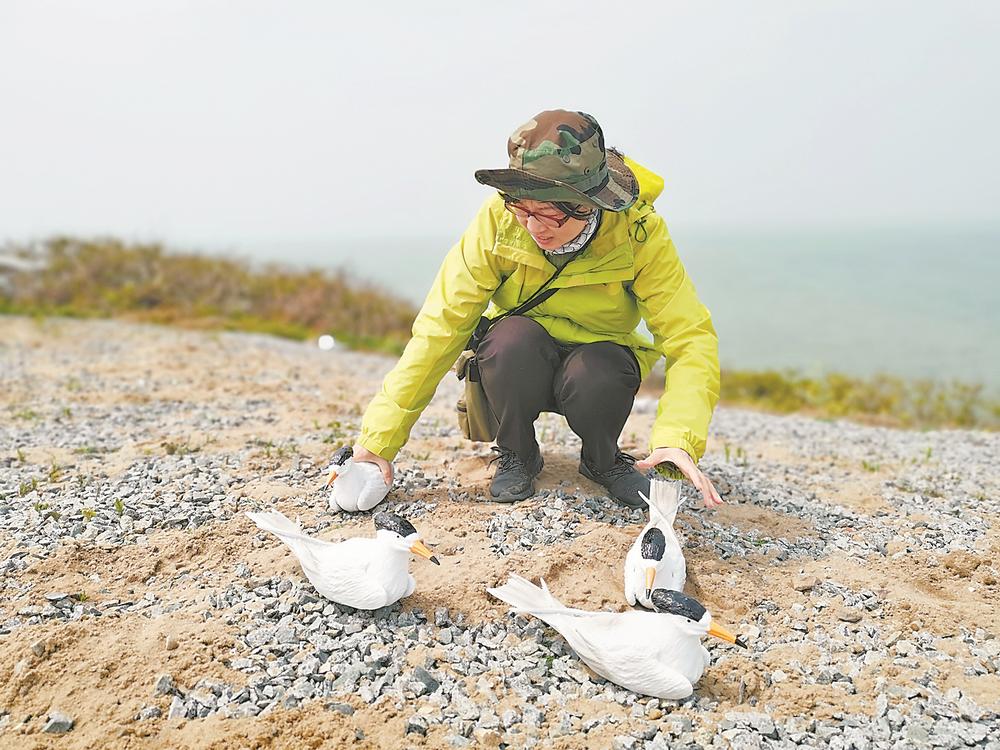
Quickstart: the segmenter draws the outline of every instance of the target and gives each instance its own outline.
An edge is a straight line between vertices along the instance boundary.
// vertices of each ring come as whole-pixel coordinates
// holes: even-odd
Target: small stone
[[[748,720],[750,725],[758,733],[767,737],[777,737],[775,725],[771,717],[766,714],[758,713],[748,714]]]
[[[774,684],[778,684],[787,681],[787,675],[784,671],[780,670],[776,670],[771,673],[771,682]]]
[[[501,736],[495,731],[491,729],[481,728],[477,728],[472,732],[478,747],[489,748],[495,749],[500,747],[501,741]]]
[[[354,714],[355,710],[351,705],[345,703],[333,702],[326,705],[327,709],[349,716]]]
[[[862,613],[860,609],[844,607],[839,610],[837,614],[838,619],[845,622],[856,623],[862,619]]]
[[[539,709],[531,705],[524,707],[523,714],[523,719],[524,723],[537,727],[541,726],[545,720],[545,714]]]
[[[156,679],[154,683],[154,695],[163,695],[171,693],[175,687],[171,675],[167,674],[161,674]]]
[[[517,711],[510,709],[506,709],[501,716],[501,721],[504,727],[508,728],[520,722],[520,717]]]
[[[75,723],[74,719],[64,712],[56,710],[51,712],[48,716],[47,723],[44,725],[43,732],[56,734],[68,732],[72,730]]]
[[[427,694],[435,692],[440,687],[440,683],[426,670],[419,666],[414,669],[413,674],[414,679],[422,684]]]
[[[178,648],[179,644],[176,638],[172,636],[167,636],[165,643],[165,649],[169,651],[175,650]]]
[[[441,627],[447,625],[449,618],[449,613],[447,608],[437,608],[435,611],[435,615],[434,622],[436,626]]]
[[[438,634],[438,641],[443,644],[447,645],[453,643],[453,634],[449,628],[442,628]]]
[[[415,733],[423,736],[427,734],[428,724],[426,718],[416,715],[407,719],[405,726],[405,734]]]
[[[31,644],[31,649],[35,656],[40,657],[44,655],[45,651],[45,642],[42,640],[38,640]]]
[[[168,721],[177,718],[186,718],[186,713],[187,713],[185,705],[183,701],[180,697],[175,695],[168,711]]]
[[[152,705],[154,706],[146,706],[142,708],[137,716],[137,720],[149,720],[155,718],[159,718],[162,714],[161,710],[158,706]]]
[[[820,582],[816,577],[810,576],[804,576],[795,579],[792,585],[793,589],[800,592],[807,592],[818,586]]]
[[[613,750],[635,750],[638,746],[638,739],[634,737],[626,735],[616,735],[612,741],[612,746]]]

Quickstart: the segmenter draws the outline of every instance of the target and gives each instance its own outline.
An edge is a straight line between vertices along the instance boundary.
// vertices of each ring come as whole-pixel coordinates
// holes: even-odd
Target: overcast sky
[[[560,107],[589,111],[602,123],[608,141],[667,177],[667,189],[658,206],[675,221],[713,227],[997,224],[1000,201],[1000,3],[958,2],[550,3],[363,3],[350,10],[335,2],[95,1],[3,0],[0,4],[0,239],[22,240],[55,232],[110,233],[186,245],[398,235],[457,236],[488,192],[471,177],[475,168],[503,166],[508,132],[541,109]]]

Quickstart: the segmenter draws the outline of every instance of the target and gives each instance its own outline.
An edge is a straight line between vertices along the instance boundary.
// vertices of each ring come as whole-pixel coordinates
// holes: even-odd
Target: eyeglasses
[[[530,211],[519,205],[518,199],[513,198],[503,195],[504,207],[518,219],[525,222],[531,217],[534,217],[538,222],[547,227],[553,229],[561,227],[572,218],[579,218],[564,213],[562,218],[555,217]]]

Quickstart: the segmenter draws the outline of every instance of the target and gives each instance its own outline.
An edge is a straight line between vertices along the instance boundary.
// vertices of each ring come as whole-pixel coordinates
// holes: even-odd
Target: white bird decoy
[[[439,561],[420,539],[418,533],[409,521],[395,514],[384,512],[375,514],[376,537],[372,538],[353,538],[334,543],[307,536],[298,525],[277,511],[246,513],[259,527],[276,535],[289,547],[298,559],[307,578],[321,595],[335,602],[360,609],[376,609],[393,603],[413,593],[416,583],[409,571],[409,556],[411,552],[426,558],[439,565]]]
[[[658,587],[683,592],[686,576],[686,565],[681,546],[674,531],[673,525],[680,502],[680,482],[654,478],[651,482],[649,499],[639,492],[649,507],[649,521],[626,555],[624,574],[624,588],[626,599],[631,606],[638,603],[647,608],[653,608],[650,598],[652,591]]]
[[[656,612],[633,610],[620,613],[587,611],[565,607],[550,594],[544,582],[540,588],[520,576],[511,575],[505,585],[487,591],[510,605],[516,612],[533,614],[557,630],[585,663],[595,672],[612,682],[640,694],[667,699],[680,699],[688,696],[709,662],[709,654],[700,642],[702,636],[709,634],[745,648],[746,644],[723,627],[713,624],[711,616],[700,603],[683,593],[662,589],[653,590],[652,599]]]
[[[336,451],[331,460],[330,473],[325,486],[335,485],[329,496],[329,507],[332,511],[338,509],[350,512],[366,511],[372,509],[384,499],[389,489],[378,466],[369,462],[353,463],[353,450],[349,445]]]

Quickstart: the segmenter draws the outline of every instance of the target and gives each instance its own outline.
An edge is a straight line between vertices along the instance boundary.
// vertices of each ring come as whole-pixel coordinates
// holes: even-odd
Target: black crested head
[[[336,451],[331,458],[331,463],[335,465],[342,466],[349,459],[353,458],[353,448],[350,446],[344,446]]]
[[[652,527],[643,535],[640,547],[641,557],[646,560],[653,560],[658,561],[662,560],[665,550],[666,543],[664,533],[658,528]]]
[[[696,622],[700,621],[706,612],[705,607],[692,597],[676,591],[659,588],[652,591],[651,602],[658,612],[682,616]]]
[[[409,521],[402,517],[393,513],[385,512],[380,512],[374,515],[374,523],[377,530],[386,530],[395,532],[404,538],[412,534],[417,533],[415,528]]]

